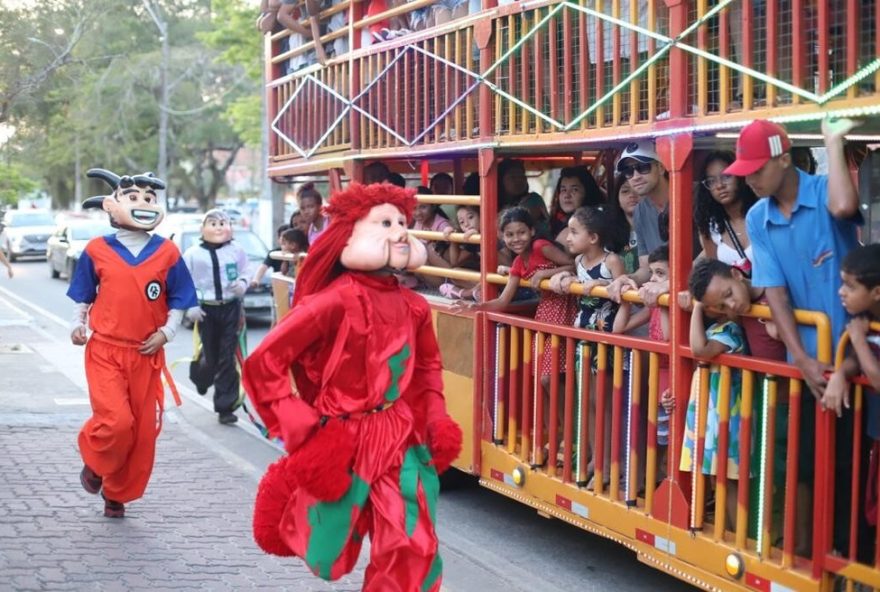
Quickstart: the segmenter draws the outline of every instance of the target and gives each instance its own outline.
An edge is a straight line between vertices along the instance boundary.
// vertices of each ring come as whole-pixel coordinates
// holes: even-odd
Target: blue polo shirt
[[[858,245],[856,228],[863,223],[860,212],[848,219],[838,220],[828,211],[828,176],[810,175],[798,170],[799,179],[798,194],[790,219],[785,218],[774,199],[766,197],[759,200],[747,214],[746,223],[754,254],[752,284],[757,287],[786,287],[793,308],[825,312],[831,321],[833,348],[845,328],[847,316],[838,296],[838,290],[841,284],[839,272],[842,260],[850,250]],[[817,353],[816,332],[814,326],[797,325],[805,352],[814,357]]]

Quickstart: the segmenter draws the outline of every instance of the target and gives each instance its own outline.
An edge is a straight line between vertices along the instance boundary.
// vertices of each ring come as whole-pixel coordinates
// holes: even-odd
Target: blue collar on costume
[[[146,260],[156,252],[165,239],[157,235],[151,235],[148,242],[136,257],[119,241],[115,234],[111,234],[103,237],[107,244],[127,263],[132,266],[138,265]]]

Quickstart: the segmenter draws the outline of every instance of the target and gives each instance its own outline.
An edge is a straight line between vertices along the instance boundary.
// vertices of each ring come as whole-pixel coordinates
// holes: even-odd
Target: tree
[[[0,80],[4,81],[0,89],[0,124],[6,123],[17,105],[32,98],[56,72],[73,62],[73,51],[89,28],[95,16],[94,2],[62,2],[39,3],[31,9],[0,7],[0,53]]]
[[[37,182],[24,176],[19,167],[0,164],[0,203],[13,206],[17,205],[19,198],[36,190],[40,186]]]
[[[241,105],[257,96],[255,83],[242,66],[219,59],[221,50],[209,46],[202,40],[218,21],[205,0],[160,0],[162,17],[167,24],[169,47],[166,84],[162,85],[162,47],[156,27],[142,5],[121,0],[87,0],[103,17],[92,22],[90,30],[72,50],[64,68],[57,68],[46,79],[40,91],[11,111],[9,123],[17,128],[14,138],[5,146],[0,146],[6,161],[17,162],[28,175],[43,179],[43,185],[60,205],[68,205],[88,190],[96,192],[104,190],[98,183],[76,190],[85,169],[95,166],[124,171],[152,170],[157,162],[161,96],[163,87],[167,89],[169,180],[172,188],[184,191],[183,197],[196,197],[205,208],[212,204],[224,186],[224,177],[235,154],[243,146]],[[249,29],[248,33],[259,40],[259,35]]]
[[[241,0],[212,0],[212,28],[198,36],[208,46],[220,51],[219,58],[226,63],[242,67],[249,80],[248,87],[242,95],[228,104],[224,116],[236,132],[248,146],[259,147],[262,141],[262,108],[260,91],[263,78],[263,61],[262,56],[263,36],[253,28],[258,12],[255,8],[246,6]]]

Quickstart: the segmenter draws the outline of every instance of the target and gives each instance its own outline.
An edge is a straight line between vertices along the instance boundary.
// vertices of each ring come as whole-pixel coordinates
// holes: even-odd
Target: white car
[[[47,242],[47,260],[51,277],[56,279],[65,274],[69,282],[72,277],[79,258],[89,240],[99,236],[111,234],[116,231],[106,221],[88,220],[68,220],[56,230]]]
[[[53,215],[48,210],[8,210],[3,218],[2,249],[9,260],[13,261],[23,256],[46,256],[47,242],[56,227]]]

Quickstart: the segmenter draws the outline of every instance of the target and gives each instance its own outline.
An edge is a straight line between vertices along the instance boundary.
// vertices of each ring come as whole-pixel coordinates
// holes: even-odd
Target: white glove
[[[242,280],[237,280],[231,284],[229,288],[235,296],[237,298],[242,298],[246,291],[248,286],[246,282]]]
[[[205,318],[205,311],[198,306],[189,308],[186,312],[186,318],[190,321],[194,323],[198,322],[202,322]]]

